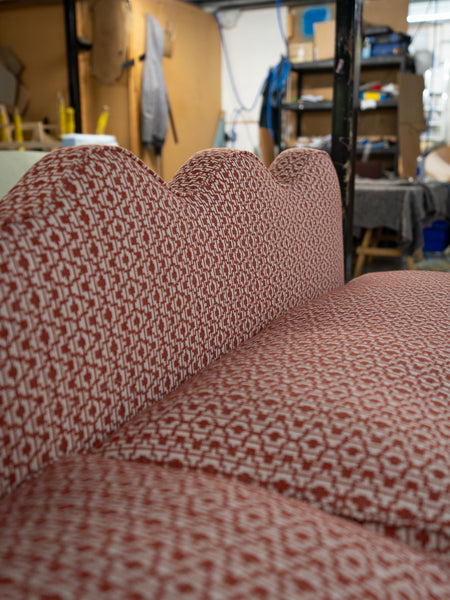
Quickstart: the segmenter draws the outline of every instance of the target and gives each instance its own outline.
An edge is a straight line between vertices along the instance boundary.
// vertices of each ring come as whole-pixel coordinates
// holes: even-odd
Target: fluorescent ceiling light
[[[436,13],[431,13],[415,14],[407,16],[407,21],[409,24],[429,22],[438,22],[450,20],[450,12],[440,12]]]

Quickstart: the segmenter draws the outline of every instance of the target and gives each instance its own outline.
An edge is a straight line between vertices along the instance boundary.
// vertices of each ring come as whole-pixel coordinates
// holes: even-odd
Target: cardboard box
[[[310,6],[290,7],[288,15],[288,20],[287,31],[288,39],[294,42],[306,42],[314,40],[314,24],[319,21],[326,21],[335,19],[336,7],[335,2],[331,3],[324,2],[323,4]]]
[[[358,136],[371,136],[375,134],[380,137],[388,137],[397,138],[398,130],[398,116],[396,108],[387,108],[380,110],[361,110],[358,115]]]
[[[399,95],[398,99],[399,123],[416,123],[425,130],[426,126],[423,107],[423,102],[424,80],[422,75],[418,75],[411,73],[399,73],[398,84],[399,82]]]
[[[335,37],[336,23],[334,19],[329,21],[319,22],[314,23],[314,50],[315,60],[325,60],[334,58],[335,52]]]
[[[399,122],[399,151],[401,162],[399,170],[402,177],[414,177],[416,173],[416,169],[417,157],[421,155],[420,142],[420,134],[426,130],[426,122],[424,117],[422,95],[423,97],[424,82],[422,76],[409,73],[399,73],[399,80],[398,118]]]
[[[415,177],[417,166],[417,158],[421,156],[420,135],[424,130],[413,123],[399,124],[399,153],[400,157],[399,174],[401,178]]]
[[[409,0],[365,0],[363,3],[363,19],[364,27],[371,26],[388,26],[395,32],[407,33],[407,20]]]
[[[441,182],[450,184],[450,146],[443,146],[428,153],[425,159],[425,174]]]
[[[290,42],[289,45],[289,59],[292,63],[296,63],[309,62],[314,60],[314,46],[313,42]]]
[[[332,128],[332,115],[331,111],[315,111],[313,110],[307,113],[307,118],[302,119],[301,136],[313,138],[330,135]]]
[[[306,95],[319,96],[325,101],[333,101],[333,86],[327,87],[305,87],[305,85],[302,89],[302,95]]]

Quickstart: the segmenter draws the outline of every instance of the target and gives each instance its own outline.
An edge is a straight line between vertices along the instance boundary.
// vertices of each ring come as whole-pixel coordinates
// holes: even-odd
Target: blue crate
[[[386,44],[373,44],[372,49],[371,55],[375,57],[376,56],[383,56],[398,55],[402,54],[406,50],[404,46],[400,43],[390,43]]]
[[[407,52],[411,39],[410,37],[404,34],[396,33],[392,33],[388,34],[371,36],[368,37],[371,47],[371,56],[385,56],[401,54]]]
[[[431,227],[427,227],[423,229],[424,244],[423,249],[424,252],[443,252],[450,243],[450,227],[447,221],[443,220],[439,220],[434,222]]]

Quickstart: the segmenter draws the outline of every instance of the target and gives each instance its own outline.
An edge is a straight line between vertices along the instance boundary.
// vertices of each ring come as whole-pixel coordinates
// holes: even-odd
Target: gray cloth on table
[[[164,49],[164,33],[158,22],[151,14],[146,14],[146,45],[145,60],[143,68],[141,105],[142,119],[141,131],[142,141],[145,147],[154,147],[157,153],[160,153],[167,134],[169,109],[166,86],[162,66],[162,60]]]
[[[355,229],[384,227],[396,231],[404,251],[411,254],[423,246],[422,228],[438,218],[450,218],[450,195],[448,187],[437,182],[415,182],[368,179],[356,179],[355,184],[355,196],[353,222]]]

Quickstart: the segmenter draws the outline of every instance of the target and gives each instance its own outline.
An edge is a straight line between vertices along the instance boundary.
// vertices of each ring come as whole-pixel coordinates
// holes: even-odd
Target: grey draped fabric
[[[153,147],[159,155],[167,135],[168,123],[168,114],[169,110],[166,87],[162,67],[162,60],[164,49],[164,34],[163,30],[157,21],[151,14],[146,14],[146,46],[145,59],[143,68],[141,106],[142,116],[141,134],[144,146],[148,148]]]
[[[410,254],[423,246],[423,227],[427,226],[434,220],[441,218],[450,218],[450,193],[448,187],[437,182],[421,183],[416,182],[410,183],[404,180],[364,179],[356,179],[355,184],[355,196],[353,222],[355,234],[359,234],[359,228],[369,228],[386,227],[397,232],[404,250]]]

